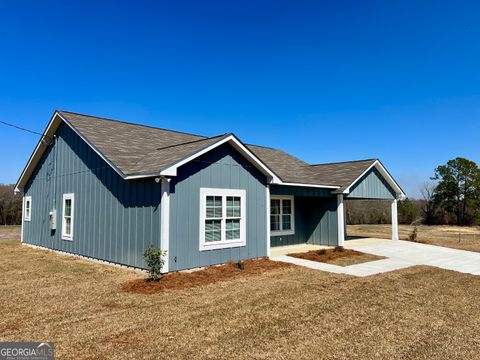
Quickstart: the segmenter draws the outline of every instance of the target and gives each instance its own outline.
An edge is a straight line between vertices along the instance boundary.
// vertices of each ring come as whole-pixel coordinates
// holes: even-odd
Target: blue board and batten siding
[[[336,205],[337,207],[336,196],[332,196],[330,189],[288,186],[271,185],[270,190],[271,195],[285,195],[294,196],[294,221],[295,223],[294,234],[290,235],[271,235],[271,246],[281,246],[307,243],[312,244],[333,245],[338,245]]]
[[[145,267],[142,256],[144,250],[150,241],[159,247],[160,231],[160,184],[155,183],[153,179],[125,181],[67,125],[62,123],[56,133],[56,141],[48,147],[24,190],[25,196],[32,196],[32,206],[31,221],[24,221],[24,242],[71,253],[137,267]],[[75,193],[73,241],[61,240],[62,218],[62,198],[64,193]],[[49,228],[49,212],[56,208],[57,229],[53,235]]]
[[[267,231],[266,210],[266,177],[229,145],[225,144],[180,167],[175,178],[170,181],[170,225],[169,266],[171,271],[201,266],[224,263],[234,260],[263,257],[267,255],[266,242]],[[200,212],[200,188],[246,189],[246,246],[233,248],[199,251]]]
[[[126,181],[66,124],[62,123],[57,130],[55,140],[46,150],[24,189],[24,195],[32,197],[31,221],[24,221],[23,238],[26,243],[94,258],[136,267],[145,267],[142,254],[150,242],[160,248],[161,220],[161,185],[151,178]],[[234,260],[263,257],[267,255],[267,178],[230,145],[224,144],[178,168],[177,175],[170,180],[169,223],[169,270],[172,271],[223,263]],[[271,236],[271,246],[289,245],[303,243],[333,245],[338,244],[337,223],[337,199],[330,189],[271,185],[269,194],[294,196],[295,210],[295,234],[285,236]],[[200,188],[242,189],[246,191],[246,245],[241,247],[200,251]],[[395,192],[375,167],[353,186],[347,198],[395,199]],[[74,214],[73,241],[62,240],[62,205],[63,194],[74,193]],[[56,208],[57,231],[51,233],[49,225],[49,212]]]
[[[355,183],[350,190],[349,194],[346,195],[346,198],[375,199],[379,199],[392,200],[396,198],[396,193],[376,168],[372,168]]]

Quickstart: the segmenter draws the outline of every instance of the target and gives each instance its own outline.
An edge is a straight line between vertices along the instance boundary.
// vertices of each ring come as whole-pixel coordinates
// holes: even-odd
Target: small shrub
[[[343,252],[345,250],[343,246],[336,246],[334,250],[336,252]]]
[[[414,226],[413,230],[410,232],[408,236],[410,241],[416,242],[417,238],[417,226]]]
[[[239,261],[234,262],[234,267],[241,270],[244,270],[244,262],[241,260],[237,260]]]
[[[165,262],[164,257],[166,255],[166,251],[160,249],[156,247],[151,243],[145,251],[143,255],[148,268],[149,280],[152,281],[157,281],[161,274],[161,270]]]
[[[319,249],[318,252],[319,255],[325,255],[326,253],[326,249]]]

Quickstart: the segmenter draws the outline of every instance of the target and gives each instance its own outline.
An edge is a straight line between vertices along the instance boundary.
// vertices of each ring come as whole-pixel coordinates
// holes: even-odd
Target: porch
[[[268,246],[269,256],[281,256],[291,252],[301,252],[336,246],[345,246],[346,234],[345,210],[344,199],[381,200],[391,202],[391,240],[398,240],[397,198],[401,198],[404,194],[399,187],[394,187],[395,183],[387,179],[387,172],[381,172],[377,167],[372,167],[349,185],[341,189],[325,187],[302,185],[303,186],[270,185],[269,192],[268,226],[269,232],[267,238],[270,242]]]

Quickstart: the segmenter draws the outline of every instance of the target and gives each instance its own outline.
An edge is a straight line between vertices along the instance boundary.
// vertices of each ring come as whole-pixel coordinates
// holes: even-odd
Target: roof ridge
[[[244,144],[247,146],[253,146],[263,148],[269,149],[273,150],[282,151],[282,150],[276,148],[265,146],[253,144]]]
[[[310,167],[326,165],[342,164],[349,163],[361,162],[368,161],[376,161],[380,159],[376,158],[370,158],[368,159],[364,159],[347,161],[331,162],[327,163],[323,163],[313,164],[309,165]]]
[[[121,123],[129,125],[140,126],[155,129],[160,130],[177,133],[193,136],[200,137],[206,139],[210,138],[209,137],[202,135],[195,134],[186,132],[168,129],[154,126],[137,123],[114,119],[98,116],[91,115],[80,113],[64,110],[56,110],[57,112],[73,114],[73,115],[77,115],[104,120],[109,121]]]
[[[154,150],[151,151],[155,151],[162,150],[178,146],[190,144],[213,139],[225,136],[230,134],[228,133],[224,133],[226,134],[220,134],[215,136],[209,137],[207,137],[200,139],[184,142],[166,146],[154,149]]]

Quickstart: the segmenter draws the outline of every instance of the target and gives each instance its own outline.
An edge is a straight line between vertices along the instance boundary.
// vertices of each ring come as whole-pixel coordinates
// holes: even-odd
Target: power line
[[[9,123],[1,120],[0,119],[0,123],[6,126],[7,126],[18,129],[19,130],[42,136],[42,141],[44,136],[45,137],[49,140],[49,144],[52,140],[53,139],[48,136],[43,134],[26,128]]]

